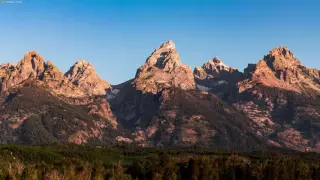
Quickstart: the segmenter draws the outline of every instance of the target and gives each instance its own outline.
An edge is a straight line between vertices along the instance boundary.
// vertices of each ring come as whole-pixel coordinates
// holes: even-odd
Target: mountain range
[[[32,51],[25,54],[18,64],[8,63],[0,65],[0,143],[8,143],[34,145],[56,143],[68,143],[102,145],[108,145],[118,143],[130,143],[142,146],[173,147],[208,147],[229,148],[243,150],[274,148],[302,151],[320,151],[320,70],[305,67],[286,46],[276,47],[255,64],[249,64],[243,72],[228,66],[220,59],[216,57],[193,70],[181,60],[172,40],[164,43],[154,50],[142,66],[137,69],[135,77],[118,85],[111,85],[97,74],[92,64],[83,60],[79,60],[65,73],[61,72],[52,62],[46,60],[36,52]]]

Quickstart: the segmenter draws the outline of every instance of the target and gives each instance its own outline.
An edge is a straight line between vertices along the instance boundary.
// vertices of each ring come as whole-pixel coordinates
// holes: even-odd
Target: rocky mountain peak
[[[288,47],[284,46],[279,46],[281,47],[277,47],[270,51],[269,54],[273,55],[274,56],[281,55],[283,56],[294,57],[292,52],[290,51]]]
[[[206,72],[210,74],[222,71],[229,71],[234,70],[234,69],[224,64],[222,60],[219,59],[219,57],[215,56],[213,59],[208,61],[209,62],[204,63],[202,67]]]
[[[163,49],[161,50],[165,49],[163,50],[170,49],[175,49],[175,45],[173,41],[171,40],[168,41],[159,46],[155,51],[156,51]]]
[[[223,63],[221,59],[220,61],[220,58],[217,56],[215,56],[212,61],[215,63]]]
[[[97,74],[93,66],[89,63],[83,60],[78,61],[75,65],[71,67],[69,71],[65,74],[63,73],[50,61],[45,62],[43,57],[35,51],[29,51],[24,55],[23,59],[18,62],[17,66],[15,66],[11,63],[5,64],[0,65],[0,91],[5,91],[11,88],[19,86],[23,84],[26,80],[30,80],[35,82],[40,85],[44,85],[49,88],[51,92],[58,94],[64,94],[65,96],[76,97],[81,97],[95,95],[106,95],[106,89],[111,87],[107,82],[102,80]]]
[[[8,74],[9,76],[13,70],[14,72],[15,66],[13,63],[4,63],[6,64],[1,64],[0,67],[0,78],[2,78],[2,80],[1,79],[0,82],[1,85],[1,81],[5,80],[6,79],[8,78]],[[1,86],[0,86],[0,90],[1,90]]]
[[[20,76],[25,79],[30,78],[32,78],[37,79],[45,69],[45,63],[43,58],[41,55],[34,51],[29,51],[24,55],[23,59],[19,61],[16,67],[19,72]]]
[[[205,79],[207,77],[207,73],[206,72],[202,67],[198,66],[195,67],[193,72],[196,77],[201,79]]]
[[[178,54],[175,48],[175,43],[174,45],[173,41],[169,40],[161,45],[157,48],[154,51],[147,59],[144,68],[149,68],[147,67],[155,66],[161,69],[170,70],[174,69],[177,66],[181,65],[181,62]]]
[[[171,40],[164,43],[157,48],[155,50],[147,59],[145,64],[138,69],[136,74],[136,78],[134,82],[135,85],[138,90],[142,90],[144,92],[151,92],[155,93],[159,91],[165,87],[179,87],[183,89],[192,89],[195,87],[194,80],[191,68],[180,61],[180,58],[173,42]]]
[[[12,69],[16,66],[12,63],[10,61],[9,63],[5,63],[0,65],[0,69],[4,69],[2,70],[7,69]]]
[[[243,74],[237,70],[224,64],[222,60],[218,57],[216,55],[213,59],[208,61],[201,66],[203,67],[196,67],[194,70],[194,76],[196,84],[198,89],[206,91],[210,91],[214,93],[218,96],[220,97],[224,97],[230,93],[230,90],[233,90],[233,86],[243,77]]]
[[[29,51],[24,55],[23,59],[18,62],[17,66],[13,66],[15,65],[11,63],[9,63],[1,65],[0,71],[1,71],[0,75],[1,79],[0,81],[1,87],[1,91],[6,90],[10,87],[11,87],[15,86],[28,79],[37,80],[41,77],[45,69],[45,63],[41,55],[34,51]]]
[[[316,96],[320,94],[319,72],[318,70],[310,69],[302,65],[301,63],[288,48],[284,46],[280,46],[272,50],[261,60],[255,64],[249,64],[245,70],[245,74],[247,79],[239,83],[240,88],[238,89],[246,90],[249,88],[253,87],[257,84],[262,84],[269,87],[274,87],[286,90],[310,95],[311,96]]]
[[[76,66],[79,68],[85,68],[90,66],[90,68],[93,68],[93,66],[88,62],[84,60],[79,60],[75,63],[75,67]]]
[[[291,69],[301,65],[301,63],[294,55],[289,49],[290,48],[283,46],[279,46],[281,47],[277,47],[270,51],[269,50],[269,54],[264,57],[264,61],[266,61],[266,62],[271,69],[276,71],[278,70],[282,70],[287,68]]]
[[[204,71],[208,76],[214,77],[218,77],[222,75],[221,74],[227,73],[231,73],[237,70],[233,68],[228,66],[225,64],[223,62],[219,57],[215,56],[213,59],[208,61],[202,65],[202,71],[199,67],[194,70],[194,74],[200,77],[200,76],[204,76],[202,75]]]
[[[79,60],[70,68],[68,72],[65,73],[65,75],[74,85],[84,89],[88,94],[89,95],[105,95],[107,90],[107,89],[111,88],[110,84],[99,77],[93,65],[84,60]]]
[[[66,77],[75,84],[78,85],[84,80],[88,78],[86,77],[93,76],[91,75],[95,76],[96,74],[94,67],[91,64],[84,60],[78,60],[65,74]]]

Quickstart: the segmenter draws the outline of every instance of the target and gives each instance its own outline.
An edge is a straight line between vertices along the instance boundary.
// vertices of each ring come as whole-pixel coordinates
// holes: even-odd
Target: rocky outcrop
[[[79,97],[101,95],[105,95],[108,88],[112,88],[109,84],[98,76],[91,64],[85,61],[79,61],[73,66],[70,69],[65,75],[52,63],[49,61],[45,62],[43,57],[36,52],[30,51],[24,55],[24,57],[15,67],[12,63],[2,64],[0,67],[0,75],[1,91],[6,91],[10,88],[13,88],[20,85],[23,85],[24,82],[32,80],[46,87],[55,94],[62,95],[69,97]]]
[[[137,70],[136,76],[134,82],[135,88],[144,92],[150,92],[154,94],[166,88],[174,87],[178,87],[186,90],[195,88],[195,84],[191,68],[181,62],[177,51],[174,43],[170,40],[157,48],[146,61],[146,63]]]
[[[243,74],[236,69],[235,69],[224,64],[218,57],[214,57],[213,59],[208,61],[209,62],[204,63],[202,67],[196,67],[193,72],[197,88],[200,90],[209,91],[217,95],[221,98],[225,99],[230,97],[230,93],[233,93],[235,90],[235,84],[240,80],[243,78]]]
[[[209,76],[209,77],[214,78],[219,78],[227,75],[224,73],[231,73],[237,70],[224,64],[222,60],[220,60],[217,56],[210,60],[208,62],[204,63],[202,67],[199,67],[195,68],[194,72],[195,76],[199,77],[200,78],[205,78]]]
[[[177,88],[186,90],[195,89],[195,84],[191,68],[181,62],[177,51],[175,45],[172,41],[168,41],[157,48],[147,59],[144,65],[140,67],[137,71],[135,78],[119,85],[113,86],[113,89],[108,92],[107,96],[114,112],[118,119],[122,124],[124,126],[130,129],[148,124],[152,119],[154,115],[158,112],[162,99],[162,92],[167,89]]]
[[[85,92],[81,89],[74,86],[73,83],[69,81],[67,77],[65,77],[63,73],[53,64],[49,61],[47,61],[45,65],[45,69],[41,77],[41,83],[43,84],[50,89],[51,92],[56,94],[61,95],[68,97],[82,97],[86,95]]]
[[[70,81],[76,86],[83,90],[88,95],[105,95],[108,89],[112,88],[111,87],[109,83],[101,79],[96,72],[92,64],[89,63],[83,60],[80,60],[75,63],[65,75],[68,79]]]
[[[33,79],[37,80],[41,77],[43,72],[45,68],[45,64],[43,58],[37,53],[33,51],[30,51],[24,55],[24,58],[20,61],[18,62],[17,66],[12,65],[14,64],[10,64],[0,65],[2,66],[1,71],[2,71],[1,76],[1,90],[4,91],[8,90],[8,88],[13,87],[28,79]]]
[[[237,101],[233,102],[234,106],[245,114],[256,123],[257,134],[263,137],[270,138],[272,142],[276,142],[281,147],[303,151],[307,148],[316,151],[320,151],[318,145],[320,141],[320,135],[313,130],[319,131],[320,118],[319,99],[320,91],[319,70],[310,69],[302,65],[302,64],[287,47],[280,47],[272,50],[261,60],[255,64],[251,64],[246,68],[244,73],[246,77],[237,84],[238,88]]]
[[[310,69],[302,65],[301,63],[287,47],[282,46],[272,50],[260,61],[254,65],[249,65],[245,72],[247,78],[243,81],[239,83],[239,91],[241,92],[258,84],[263,84],[270,87],[275,87],[304,94],[315,97],[320,95],[320,81],[319,76],[320,70]]]

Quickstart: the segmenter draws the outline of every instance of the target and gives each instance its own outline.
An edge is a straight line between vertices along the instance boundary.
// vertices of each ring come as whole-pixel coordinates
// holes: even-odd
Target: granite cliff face
[[[24,58],[15,66],[11,63],[1,65],[0,70],[1,82],[1,91],[5,91],[10,88],[17,87],[23,84],[25,81],[30,80],[36,81],[50,89],[53,92],[57,94],[62,95],[69,97],[81,97],[97,95],[105,95],[108,88],[112,87],[105,81],[100,78],[96,73],[92,65],[84,61],[79,61],[64,75],[54,64],[49,61],[45,62],[42,56],[36,52],[30,51],[24,55]]]
[[[300,94],[315,97],[320,94],[319,70],[313,69],[308,68],[302,65],[300,61],[296,58],[295,58],[293,53],[286,47],[281,46],[272,50],[260,61],[256,64],[249,65],[245,72],[247,79],[239,83],[240,91],[243,91],[255,85],[260,83],[270,87],[274,87],[290,91],[294,91]]]
[[[83,60],[80,60],[75,63],[65,75],[68,79],[70,81],[76,86],[85,91],[89,96],[94,95],[105,95],[108,89],[112,88],[111,87],[109,83],[101,79],[96,72],[92,64],[89,63]]]
[[[319,95],[320,91],[319,70],[311,69],[304,66],[302,64],[287,47],[280,47],[272,50],[261,60],[258,63],[249,65],[245,70],[245,78],[237,83],[238,89],[237,100],[233,102],[233,105],[245,114],[256,123],[257,134],[261,136],[269,138],[269,142],[280,147],[285,147],[302,151],[306,149],[319,151],[320,146],[320,122]]]
[[[5,64],[0,66],[2,66],[1,71],[2,71],[1,75],[1,90],[4,91],[8,90],[11,87],[17,86],[18,85],[29,78],[37,80],[41,77],[43,72],[45,68],[45,64],[43,59],[38,53],[31,51],[24,55],[24,58],[20,61],[18,63],[16,67],[12,64]]]
[[[146,61],[146,63],[137,70],[136,76],[134,82],[135,87],[143,92],[150,92],[154,94],[168,87],[178,87],[186,90],[195,88],[195,84],[194,79],[191,68],[181,62],[177,51],[174,43],[170,40],[157,48]]]
[[[243,79],[243,73],[239,72],[238,70],[228,66],[223,63],[218,57],[215,57],[211,60],[210,60],[202,65],[202,67],[196,67],[194,70],[194,76],[196,84],[196,85],[199,90],[206,91],[213,93],[219,97],[224,100],[229,100],[230,96],[236,92],[236,83]]]

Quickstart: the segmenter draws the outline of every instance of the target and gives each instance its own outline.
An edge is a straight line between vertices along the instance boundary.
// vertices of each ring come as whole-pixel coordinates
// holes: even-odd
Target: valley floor
[[[121,145],[113,147],[94,147],[70,145],[31,146],[9,145],[0,145],[0,179],[29,179],[33,180],[42,179],[56,180],[61,179],[75,179],[79,180],[96,179],[128,180],[133,179],[147,180],[152,179],[166,179],[170,180],[181,179],[185,180],[208,179],[270,179],[274,180],[279,179],[283,180],[288,179],[320,179],[320,154],[314,153],[284,152],[277,151],[261,152],[238,152],[221,149],[204,149],[200,148],[180,149],[172,149],[144,148],[126,145]]]

